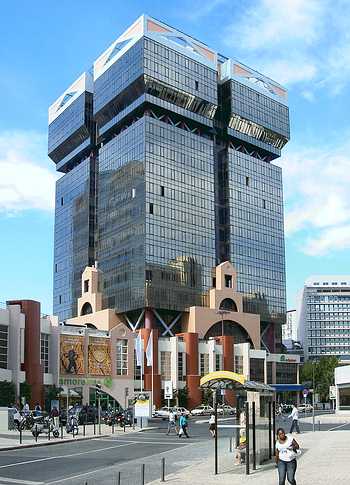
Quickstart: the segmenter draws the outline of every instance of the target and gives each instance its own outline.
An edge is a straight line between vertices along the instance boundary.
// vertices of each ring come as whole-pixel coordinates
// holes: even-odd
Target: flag
[[[136,362],[138,367],[142,367],[142,359],[143,355],[142,348],[142,342],[141,333],[139,332],[138,336],[137,336],[135,344],[136,356]]]
[[[152,331],[149,337],[147,346],[146,351],[147,366],[152,366],[153,364],[153,331]]]

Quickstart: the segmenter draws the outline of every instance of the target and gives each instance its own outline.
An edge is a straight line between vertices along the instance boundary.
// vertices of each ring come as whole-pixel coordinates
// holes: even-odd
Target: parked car
[[[191,415],[196,416],[200,416],[209,415],[213,413],[214,413],[214,411],[213,407],[206,405],[201,405],[191,410]]]
[[[218,407],[218,413],[221,414],[232,415],[236,415],[236,408],[233,407],[229,405],[223,405],[219,406]]]
[[[182,415],[180,414],[185,414],[187,416],[191,415],[190,414],[189,410],[183,407],[179,407],[175,406],[173,409],[173,412],[178,416]]]
[[[161,408],[160,409],[155,411],[154,416],[154,417],[158,417],[163,419],[164,420],[169,418],[170,410],[171,412],[172,408],[167,406],[165,406]]]
[[[297,409],[298,409],[299,412],[312,412],[313,408],[313,406],[311,404],[307,403],[308,404],[303,404],[299,405]]]

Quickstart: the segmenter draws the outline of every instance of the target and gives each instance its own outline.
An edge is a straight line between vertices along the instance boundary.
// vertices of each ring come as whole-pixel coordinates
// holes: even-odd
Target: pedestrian
[[[213,414],[212,413],[209,419],[209,432],[211,433],[212,437],[215,437],[215,415]]]
[[[53,420],[55,428],[59,428],[59,415],[60,415],[59,411],[56,406],[54,406],[51,411],[51,417]]]
[[[294,438],[290,435],[286,435],[283,428],[279,428],[277,431],[276,452],[275,458],[278,470],[279,480],[279,485],[285,485],[286,475],[290,485],[296,485],[295,474],[297,467],[297,463],[296,458],[297,454],[297,450],[299,450],[299,445]]]
[[[39,403],[36,403],[34,411],[35,416],[41,416],[42,409]]]
[[[176,414],[171,410],[169,413],[169,418],[167,432],[166,434],[168,435],[170,434],[172,429],[174,429],[175,433],[178,434],[178,432],[176,424]]]
[[[26,402],[23,407],[23,410],[22,410],[25,417],[29,416],[30,412],[29,404]]]
[[[181,438],[183,434],[188,438],[189,438],[189,436],[187,432],[188,422],[187,418],[183,412],[179,420],[179,427],[180,425],[179,434],[179,438]]]
[[[290,433],[293,433],[294,429],[296,429],[297,433],[300,434],[299,422],[298,411],[296,404],[293,404],[293,406],[291,414],[289,415],[289,419],[291,416],[292,420],[292,424],[290,429]]]

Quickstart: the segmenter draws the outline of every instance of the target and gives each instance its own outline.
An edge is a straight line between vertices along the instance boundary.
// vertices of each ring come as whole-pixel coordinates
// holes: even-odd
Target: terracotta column
[[[184,333],[183,336],[185,344],[186,352],[186,380],[188,392],[188,406],[190,410],[194,408],[201,403],[202,399],[202,392],[200,388],[200,376],[198,370],[198,333]]]
[[[161,408],[161,377],[159,373],[158,358],[158,345],[159,333],[158,329],[153,329],[145,328],[140,330],[141,334],[144,343],[144,347],[145,353],[147,346],[152,331],[153,341],[153,392],[154,404],[156,408]],[[152,391],[152,366],[147,366],[147,360],[145,354],[144,367],[144,389],[148,391]]]
[[[20,305],[22,313],[25,315],[25,331],[24,336],[25,340],[24,345],[24,370],[26,374],[26,382],[31,385],[31,394],[30,407],[33,409],[36,403],[40,403],[43,408],[43,371],[41,363],[40,340],[41,335],[40,322],[40,303],[32,300],[14,300],[7,302],[12,305]]]
[[[223,347],[223,370],[230,371],[232,372],[234,369],[234,341],[233,336],[224,336],[219,338],[220,342]],[[227,389],[225,392],[225,402],[230,405],[234,407],[236,406],[236,394],[234,390]]]
[[[145,311],[145,317],[144,315],[145,321],[145,329],[150,329],[154,328],[154,316],[153,312],[151,308],[146,308]]]

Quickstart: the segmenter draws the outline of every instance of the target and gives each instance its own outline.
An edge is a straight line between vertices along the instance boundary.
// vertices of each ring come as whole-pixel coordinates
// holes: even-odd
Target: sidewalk
[[[349,485],[350,432],[344,431],[321,431],[314,433],[310,432],[295,436],[301,447],[302,454],[298,461],[298,467],[296,477],[297,483],[304,484],[320,485],[336,483],[338,485]],[[222,457],[223,453],[219,453],[219,475],[214,476],[214,457],[185,468],[179,473],[166,476],[166,481],[173,485],[201,485],[205,482],[210,483],[214,482],[224,485],[232,485],[244,483],[254,483],[268,485],[274,485],[278,484],[277,471],[273,463],[266,464],[249,476],[245,476],[245,470],[243,466],[233,466],[233,453],[226,452]],[[148,485],[157,485],[160,480],[157,480]]]
[[[85,427],[85,437],[83,433],[83,426],[79,426],[79,433],[73,437],[72,434],[67,434],[64,427],[63,430],[63,438],[60,437],[55,439],[51,433],[50,440],[48,440],[48,436],[44,434],[39,435],[37,443],[30,431],[23,431],[22,436],[22,444],[20,444],[20,437],[18,431],[7,431],[0,433],[0,451],[11,449],[13,449],[58,444],[60,443],[67,442],[85,440],[102,437],[117,436],[148,430],[154,428],[143,428],[135,427],[135,429],[126,426],[124,434],[124,429],[119,427],[114,427],[114,434],[111,427],[101,423],[101,435],[97,424],[95,429],[96,433],[94,435],[94,428],[92,424]]]

